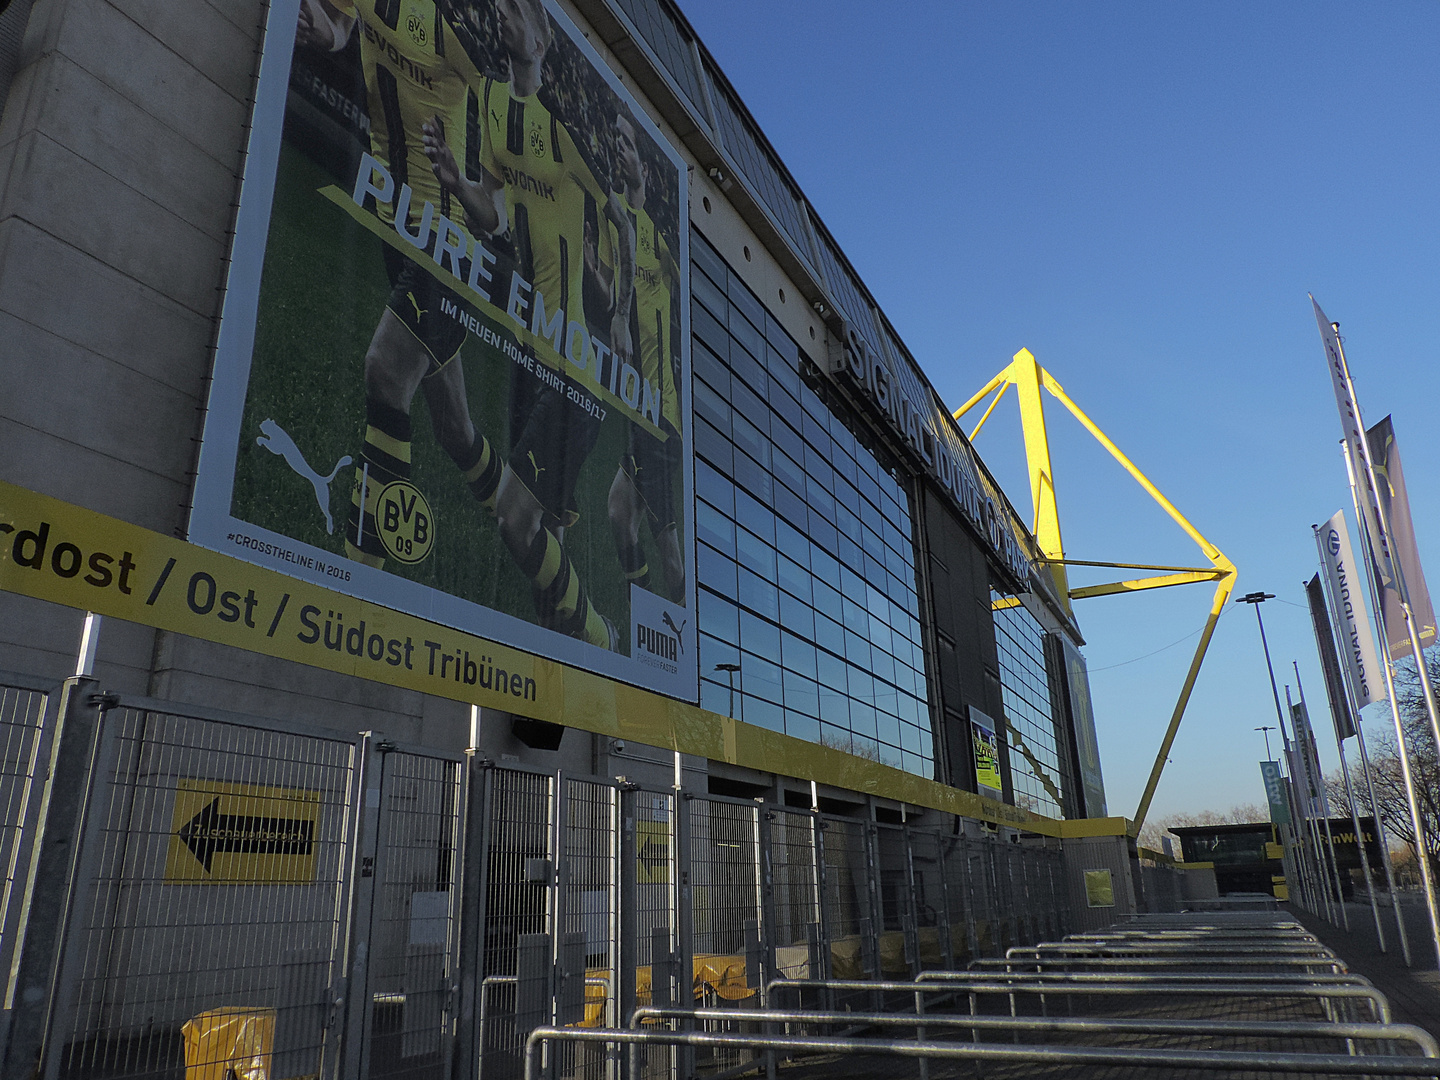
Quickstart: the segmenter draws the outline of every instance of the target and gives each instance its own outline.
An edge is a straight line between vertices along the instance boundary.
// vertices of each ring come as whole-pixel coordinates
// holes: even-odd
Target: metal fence
[[[58,685],[0,672],[0,972],[9,975],[22,932],[23,883],[29,869],[32,846],[24,841],[34,834],[41,804],[41,785],[45,772],[44,763],[54,722],[46,722],[57,698]],[[12,1007],[14,987],[8,978],[4,986],[4,1009],[7,1016]]]
[[[637,1007],[705,1007],[733,1012],[764,1005],[770,979],[912,979],[1060,931],[1069,925],[1060,850],[775,804],[492,764],[464,755],[167,702],[99,694],[93,680],[69,680],[62,689],[0,677],[0,856],[6,868],[0,911],[9,1029],[0,1029],[0,1073],[70,1080],[178,1078],[207,1061],[218,1078],[246,1054],[272,1077],[414,1078],[474,1072],[487,1080],[522,1076],[527,1035],[550,1023],[582,1029],[622,1026]],[[651,1048],[637,1059],[642,1076],[721,1075],[754,1066],[751,1050],[724,1044]],[[595,1080],[617,1076],[617,1056],[592,1043],[564,1048],[554,1060],[563,1074]],[[827,995],[831,1007],[875,1008],[887,1000],[864,989]],[[712,1019],[697,1019],[698,1031],[721,1029]]]

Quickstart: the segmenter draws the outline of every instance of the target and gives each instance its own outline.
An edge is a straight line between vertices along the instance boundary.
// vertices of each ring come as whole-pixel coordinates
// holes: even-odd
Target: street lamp
[[[741,670],[739,663],[718,663],[713,670],[726,672],[729,677],[730,698],[729,701],[729,715],[734,718],[734,675]]]
[[[1254,728],[1254,730],[1263,732],[1266,746],[1266,760],[1272,760],[1268,739],[1268,732],[1277,729],[1272,725],[1264,725]]]

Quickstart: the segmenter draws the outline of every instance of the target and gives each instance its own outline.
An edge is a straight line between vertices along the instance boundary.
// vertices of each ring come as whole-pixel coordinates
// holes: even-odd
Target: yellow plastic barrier
[[[271,1080],[271,1064],[276,1018],[275,1009],[231,1007],[203,1012],[182,1025],[187,1080],[258,1080]]]

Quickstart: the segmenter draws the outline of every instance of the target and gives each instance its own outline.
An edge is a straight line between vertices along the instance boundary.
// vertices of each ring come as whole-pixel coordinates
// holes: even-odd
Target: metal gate
[[[671,1001],[678,997],[676,952],[678,948],[677,859],[674,792],[645,790],[627,782],[491,767],[485,770],[483,853],[473,853],[484,864],[483,911],[479,918],[482,955],[476,1042],[480,1075],[487,1080],[520,1076],[524,1038],[533,1027],[554,1022],[589,1027],[615,1025],[637,1005]],[[596,1080],[616,1075],[617,1061],[587,1047],[567,1050],[565,1059],[551,1064],[557,1074]],[[647,1068],[670,1063],[667,1049],[646,1057]]]
[[[185,1063],[184,1039],[202,1042],[206,1032],[232,1021],[256,1047],[270,1044],[274,1076],[316,1075],[334,1070],[337,1051],[335,1009],[348,904],[356,772],[355,743],[273,723],[265,729],[221,713],[140,699],[113,700],[102,714],[73,886],[44,1071],[46,1078],[178,1076]]]
[[[454,1009],[458,999],[459,891],[455,870],[464,863],[461,826],[467,775],[463,755],[398,745],[367,736],[362,745],[369,756],[355,905],[356,919],[351,1016],[357,1037],[350,1039],[348,1075],[399,1080],[449,1074],[454,1046]]]
[[[5,973],[5,982],[0,985],[0,998],[6,1018],[13,1008],[14,983],[10,976],[22,931],[23,887],[41,802],[40,791],[53,723],[53,708],[59,697],[56,685],[0,671],[0,972]],[[0,1030],[0,1048],[4,1043],[4,1032]]]

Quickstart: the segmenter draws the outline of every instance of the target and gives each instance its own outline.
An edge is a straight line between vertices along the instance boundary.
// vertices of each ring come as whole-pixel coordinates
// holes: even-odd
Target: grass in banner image
[[[628,651],[630,583],[683,604],[685,581],[680,364],[679,171],[539,0],[468,4],[437,0],[360,0],[349,6],[302,0],[233,491],[234,517],[597,645]]]

